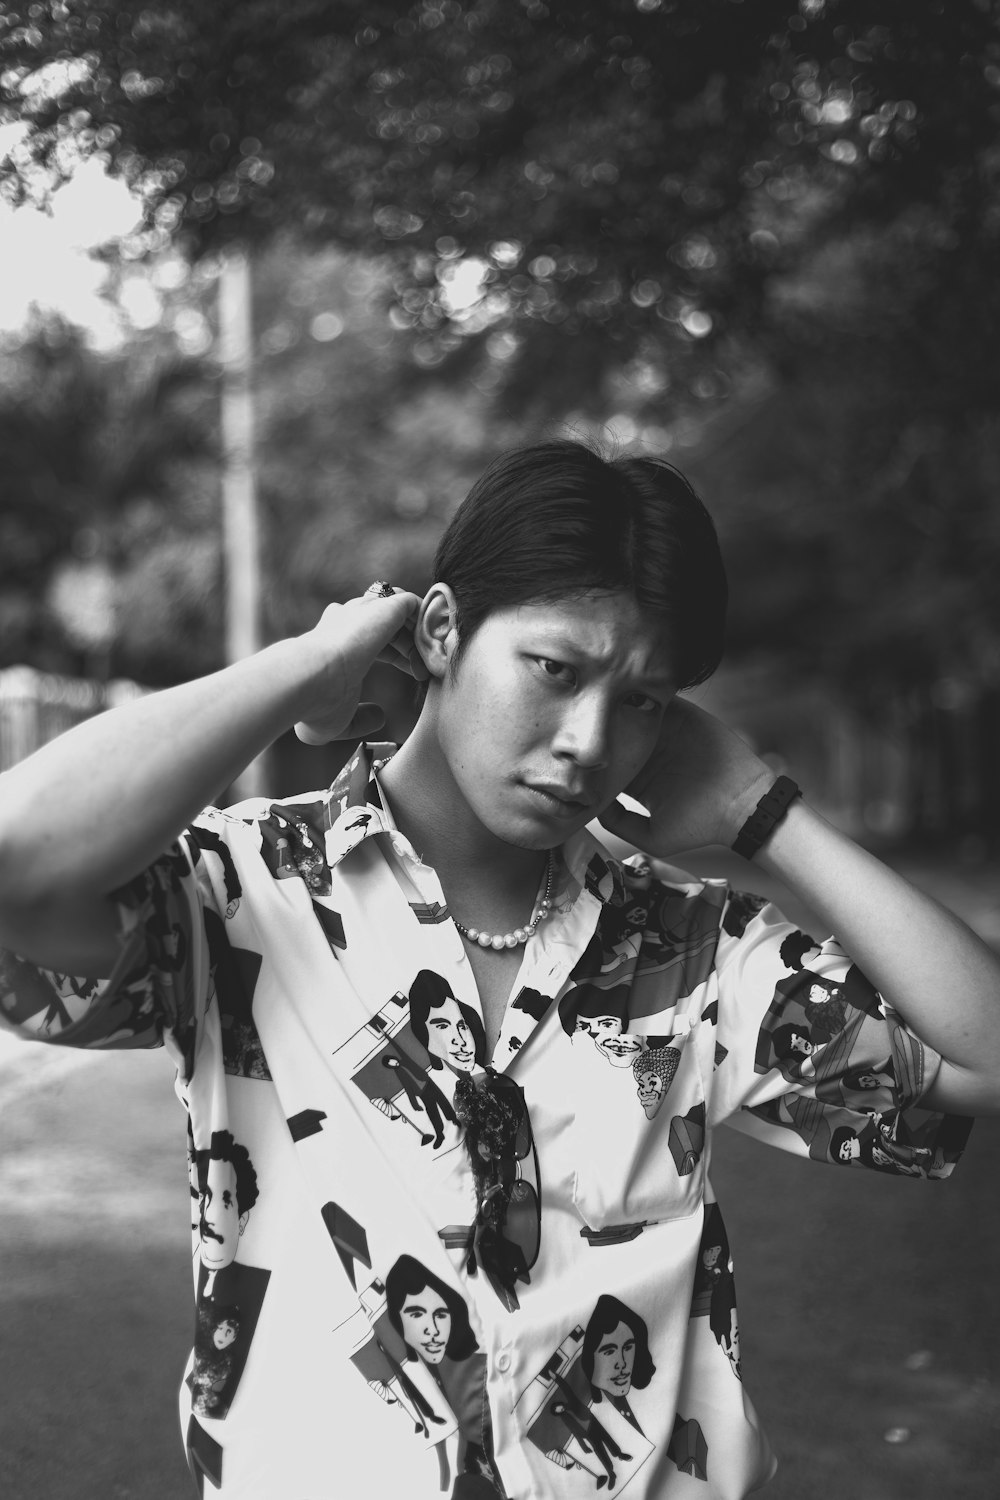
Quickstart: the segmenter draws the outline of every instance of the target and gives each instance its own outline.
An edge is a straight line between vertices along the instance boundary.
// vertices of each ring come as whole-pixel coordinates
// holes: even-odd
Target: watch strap
[[[802,792],[793,778],[783,775],[778,777],[742,826],[732,846],[733,851],[749,860],[758,851],[787,812],[789,806]]]

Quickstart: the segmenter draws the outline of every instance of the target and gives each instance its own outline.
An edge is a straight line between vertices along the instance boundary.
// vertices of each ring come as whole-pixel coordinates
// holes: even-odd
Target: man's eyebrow
[[[556,628],[550,632],[546,630],[539,630],[538,635],[539,645],[545,649],[561,656],[575,657],[581,660],[599,662],[603,659],[601,653],[589,651],[574,635],[564,633]],[[669,666],[653,667],[636,673],[636,680],[646,683],[667,686],[673,685],[673,678]]]

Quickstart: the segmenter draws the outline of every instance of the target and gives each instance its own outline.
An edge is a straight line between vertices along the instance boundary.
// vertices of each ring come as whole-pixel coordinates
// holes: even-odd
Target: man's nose
[[[602,694],[594,693],[580,693],[572,702],[567,703],[556,735],[554,749],[557,754],[568,755],[581,766],[592,768],[602,768],[607,765],[610,757],[610,709]]]

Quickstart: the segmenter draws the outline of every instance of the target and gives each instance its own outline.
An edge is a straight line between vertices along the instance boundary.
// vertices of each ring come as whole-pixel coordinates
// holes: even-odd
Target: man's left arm
[[[1000,958],[957,918],[832,826],[802,800],[795,799],[752,862],[787,888],[817,917],[842,948],[918,1038],[943,1058],[938,1076],[920,1102],[935,1110],[968,1115],[1000,1113]],[[604,829],[659,859],[673,860],[687,850],[719,845],[731,848],[742,827],[774,780],[774,773],[736,733],[688,701],[676,700],[665,713],[658,746],[627,792],[649,811],[646,817],[615,803],[600,816]]]
[[[955,916],[833,827],[803,801],[795,801],[754,860],[789,887],[819,916],[865,975],[919,1039],[941,1054],[941,1068],[920,1103],[935,1110],[970,1115],[1000,1113],[1000,962],[990,948]]]

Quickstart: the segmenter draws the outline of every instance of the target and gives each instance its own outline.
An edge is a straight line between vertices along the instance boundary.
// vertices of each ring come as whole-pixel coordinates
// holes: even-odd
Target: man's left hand
[[[651,756],[625,792],[648,810],[649,817],[627,810],[617,800],[601,815],[600,822],[607,831],[656,858],[669,858],[687,850],[716,845],[731,846],[742,826],[775,779],[775,772],[736,734],[715,717],[685,700],[676,699],[665,712],[660,736]]]

